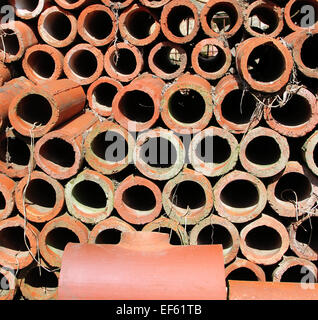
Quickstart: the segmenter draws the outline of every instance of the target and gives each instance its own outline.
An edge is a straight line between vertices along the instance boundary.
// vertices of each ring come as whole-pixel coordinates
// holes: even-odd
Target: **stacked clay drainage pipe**
[[[0,299],[56,299],[59,275],[63,252],[67,243],[118,244],[122,232],[137,231],[166,232],[172,245],[222,244],[227,284],[234,280],[281,283],[292,282],[300,284],[305,278],[317,283],[318,249],[318,98],[318,6],[315,0],[254,1],[220,0],[124,0],[31,1],[7,0],[0,5],[11,5],[16,13],[13,21],[3,14],[0,18],[0,277],[9,285],[0,289]],[[300,8],[310,5],[315,18],[308,19]],[[232,298],[243,298],[238,293]]]

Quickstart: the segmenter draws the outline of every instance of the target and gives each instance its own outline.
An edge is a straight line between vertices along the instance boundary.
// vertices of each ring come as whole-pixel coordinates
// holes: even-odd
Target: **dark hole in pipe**
[[[122,196],[122,200],[126,206],[127,206],[135,210],[146,211],[154,209],[156,205],[156,199],[151,189],[145,186],[140,185],[136,185],[128,188],[123,192]]]
[[[97,59],[95,55],[91,52],[89,50],[83,49],[85,50],[79,50],[73,53],[69,60],[69,66],[74,73],[83,78],[88,78],[90,77],[96,72],[97,68]]]
[[[41,272],[38,270],[40,269],[35,267],[30,270],[27,274],[25,278],[25,284],[33,288],[41,289],[44,290],[49,289],[48,292],[49,293],[56,290],[58,286],[58,281],[57,277],[54,272],[50,272],[46,270],[43,268],[41,268]]]
[[[125,48],[121,48],[114,52],[110,55],[110,62],[113,68],[119,73],[125,75],[129,75],[133,73],[136,70],[137,64],[136,56],[134,54],[131,50]]]
[[[221,111],[224,118],[229,121],[238,125],[242,124],[246,124],[250,122],[252,116],[256,108],[256,103],[255,99],[252,94],[246,91],[243,95],[243,90],[235,89],[227,94],[224,98],[221,107]]]
[[[285,70],[286,63],[283,55],[279,49],[270,42],[268,42],[257,47],[252,51],[248,58],[247,67],[250,74],[253,79],[257,81],[264,82],[271,82],[277,80],[282,75]]]
[[[275,197],[281,200],[286,202],[290,201],[294,202],[296,201],[301,201],[310,198],[311,193],[312,189],[311,184],[308,178],[302,174],[295,172],[291,172],[286,174],[281,177],[276,185],[275,190]]]
[[[175,245],[182,245],[181,240],[177,233],[174,230],[167,227],[159,227],[161,228],[154,229],[153,232],[156,232],[165,233],[169,234],[170,238],[170,244]]]
[[[6,200],[2,192],[0,190],[0,210],[4,210],[6,206]]]
[[[163,46],[154,54],[153,58],[153,62],[156,66],[158,68],[164,72],[167,73],[171,74],[175,72],[180,68],[181,60],[181,56],[180,52],[176,49],[172,47],[168,46]]]
[[[184,37],[190,34],[191,34],[194,29],[194,19],[195,19],[193,11],[188,7],[183,5],[179,5],[172,8],[168,14],[167,19],[167,26],[170,31],[174,36],[179,37]]]
[[[5,274],[0,273],[0,285],[1,283],[0,292],[0,297],[2,297],[8,294],[10,289],[10,284],[8,279],[9,278],[4,275]]]
[[[46,160],[51,162],[61,167],[68,168],[73,167],[75,160],[75,153],[71,144],[64,140],[59,138],[55,138],[48,140],[41,145],[39,152],[40,156]]]
[[[7,138],[2,140],[0,144],[0,160],[3,162],[7,162],[6,155],[7,152],[8,154],[8,158],[9,158],[8,162],[19,166],[27,166],[30,160],[30,149],[29,149],[27,144],[22,140],[16,137],[14,138]]]
[[[79,239],[77,235],[72,231],[69,229],[63,227],[59,227],[51,230],[47,235],[46,240],[46,244],[49,249],[60,256],[62,256],[64,250],[66,245],[70,242],[73,243],[79,243]]]
[[[177,160],[177,152],[175,146],[167,139],[159,137],[161,138],[149,138],[147,142],[142,145],[141,152],[140,156],[143,161],[153,167],[160,168],[168,168],[175,164]]]
[[[120,112],[127,118],[132,121],[138,122],[142,122],[144,123],[151,120],[154,114],[154,104],[153,100],[150,95],[143,91],[139,90],[134,90],[132,91],[128,91],[123,95],[118,104]]]
[[[287,269],[283,274],[280,281],[283,282],[299,282],[297,283],[303,282],[304,277],[306,276],[306,280],[307,279],[311,282],[316,282],[316,278],[314,274],[306,267],[301,265],[296,265]]]
[[[207,136],[201,140],[197,147],[195,151],[198,158],[207,163],[222,163],[228,160],[231,155],[231,148],[227,140],[221,137],[217,136]]]
[[[104,82],[96,86],[94,90],[93,89],[92,97],[93,103],[94,105],[98,105],[100,107],[111,108],[113,100],[118,91],[116,87],[110,83]]]
[[[269,136],[258,136],[249,142],[246,148],[245,154],[247,159],[251,162],[258,165],[270,165],[275,163],[279,160],[281,156],[281,152],[280,148],[278,144],[274,138]]]
[[[283,107],[273,108],[271,110],[271,115],[275,120],[283,125],[290,126],[296,126],[301,125],[309,121],[312,115],[311,107],[308,101],[303,97],[295,93],[291,98]]]
[[[179,122],[189,124],[194,123],[200,120],[203,116],[205,112],[205,102],[203,98],[200,93],[192,89],[185,89],[183,90],[179,90],[175,92],[171,95],[168,103],[168,107],[170,115]]]
[[[206,72],[211,73],[216,72],[221,69],[224,65],[226,61],[226,56],[224,50],[218,46],[214,45],[205,45],[202,49],[198,56],[198,63],[201,69]]]
[[[125,25],[128,31],[134,38],[139,39],[144,39],[150,36],[153,32],[152,28],[155,23],[155,20],[152,15],[145,11],[140,10],[136,10],[132,12],[126,17],[125,24]]]
[[[34,51],[34,52],[30,54],[27,61],[29,66],[33,72],[35,74],[39,77],[46,79],[50,78],[53,74],[55,70],[55,64],[54,60],[50,54],[44,51]]]
[[[27,187],[25,194],[26,201],[25,202],[26,206],[36,206],[43,207],[43,209],[49,208],[50,209],[54,207],[56,202],[56,194],[55,190],[52,185],[45,180],[39,179],[32,179]]]
[[[247,246],[253,249],[264,250],[279,250],[282,244],[282,240],[280,234],[274,229],[270,227],[266,226],[259,226],[249,231],[247,235],[246,236],[245,241]]]
[[[278,25],[279,21],[279,19],[275,11],[267,7],[263,6],[258,6],[252,10],[248,19],[251,29],[259,34],[265,35],[270,34],[275,31]]]
[[[28,248],[30,248],[30,243],[26,235],[26,242],[25,244],[24,237],[24,231],[22,227],[18,226],[19,227],[8,227],[1,230],[0,231],[0,247],[2,247],[6,249],[10,249],[16,251],[28,251]]]
[[[221,201],[226,205],[235,208],[245,208],[257,205],[259,200],[259,194],[257,189],[253,183],[247,180],[235,180],[230,182],[225,186],[221,192],[220,197]]]
[[[298,26],[302,27],[302,23],[306,24],[305,25],[304,28],[309,28],[313,25],[312,20],[314,23],[317,22],[318,12],[318,5],[314,1],[310,1],[298,0],[293,3],[290,9],[290,16],[293,23]],[[303,12],[302,8],[305,6],[309,6],[314,9],[314,14],[313,19],[309,19],[308,16],[308,10],[304,10]]]
[[[182,181],[175,186],[172,190],[169,199],[174,205],[183,209],[197,209],[203,207],[206,203],[206,196],[204,190],[200,184],[194,181]]]
[[[93,181],[87,180],[85,180],[80,182],[75,185],[74,186],[72,190],[72,196],[76,201],[85,206],[95,209],[102,209],[106,207],[107,201],[107,196],[101,186],[97,183]]]
[[[45,19],[43,25],[43,27],[49,35],[59,41],[62,41],[66,39],[70,34],[72,30],[72,27],[70,19],[63,13],[61,12],[51,12]]]
[[[89,35],[94,38],[100,40],[104,39],[108,37],[112,31],[113,25],[112,20],[108,13],[104,11],[96,11],[88,13],[84,21],[84,28]]]
[[[120,230],[114,229],[106,229],[102,231],[101,231],[96,238],[95,241],[96,244],[117,244],[120,242],[122,233]]]
[[[103,132],[99,134],[95,137],[91,143],[91,149],[94,154],[98,157],[104,160],[111,162],[118,162],[123,160],[128,154],[128,146],[127,142],[124,137],[120,134],[116,132],[110,130],[110,131]]]
[[[296,234],[296,239],[297,241],[308,245],[314,252],[318,253],[318,219],[314,217],[310,217],[310,218],[305,220],[298,226]]]
[[[310,36],[305,40],[301,49],[301,59],[305,66],[312,69],[317,69],[318,67],[318,63],[316,54],[318,50],[318,34],[315,34]]]
[[[63,0],[66,2],[70,4],[74,4],[80,1],[78,0]]]
[[[238,268],[229,273],[226,279],[227,281],[230,280],[250,281],[258,281],[258,279],[255,273],[250,269],[246,267],[242,267]]]
[[[37,8],[39,1],[31,0],[15,0],[15,7],[18,9],[26,10],[31,12],[35,10]]]
[[[34,124],[39,125],[46,125],[50,120],[52,116],[52,108],[50,103],[45,97],[38,94],[29,94],[24,97],[17,103],[17,107],[16,112],[17,116],[32,127]]]
[[[2,37],[0,43],[0,50],[4,51],[6,54],[13,55],[13,56],[19,53],[20,47],[19,41],[17,36],[14,32],[13,30],[8,29],[4,29],[3,32],[6,35]]]
[[[220,225],[214,224],[213,225],[209,225],[203,228],[199,233],[197,237],[197,241],[198,245],[211,244],[221,244],[223,248],[223,250],[231,248],[233,244],[233,240],[231,235],[229,231],[224,227]]]
[[[314,148],[313,153],[313,159],[316,166],[318,167],[318,143],[317,143]]]

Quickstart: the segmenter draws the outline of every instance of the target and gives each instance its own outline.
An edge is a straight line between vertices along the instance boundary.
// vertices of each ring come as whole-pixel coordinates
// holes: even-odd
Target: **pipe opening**
[[[176,163],[177,159],[177,151],[174,145],[167,139],[160,137],[155,138],[150,138],[142,145],[141,150],[140,156],[143,161],[149,165],[156,168],[168,168],[172,166]]]
[[[25,194],[25,201],[26,207],[31,206],[29,207],[35,208],[40,211],[47,211],[55,207],[56,201],[56,192],[52,185],[45,180],[39,179],[32,179],[27,187]]]
[[[128,153],[128,144],[124,137],[120,134],[116,132],[109,130],[110,131],[103,132],[99,134],[95,137],[91,143],[91,150],[97,157],[109,162],[119,162],[123,160],[127,157]]]
[[[0,211],[4,210],[6,206],[6,199],[1,191],[0,192]]]
[[[39,1],[31,0],[15,0],[15,5],[16,9],[25,10],[31,12],[32,12],[36,9],[39,4]]]
[[[203,47],[200,52],[198,56],[198,63],[200,67],[203,71],[211,73],[216,72],[221,69],[224,65],[226,61],[226,57],[225,53],[223,49],[216,45],[212,45],[208,44]]]
[[[223,250],[230,249],[232,248],[233,244],[233,240],[231,235],[229,231],[224,227],[220,225],[216,224],[212,224],[205,227],[200,231],[198,235],[197,240],[198,245],[213,244],[221,244],[223,248]]]
[[[249,142],[246,148],[245,154],[247,159],[251,162],[258,165],[270,165],[278,162],[281,156],[281,151],[279,145],[276,140],[272,137],[268,136],[258,136]]]
[[[170,244],[173,245],[181,245],[182,243],[180,238],[176,231],[170,228],[166,227],[160,227],[158,228],[153,230],[153,232],[156,232],[165,233],[169,234],[170,240]]]
[[[253,49],[248,58],[247,67],[248,71],[253,79],[257,81],[264,82],[269,82],[276,81],[284,73],[286,65],[285,58],[281,51],[274,45],[270,41]]]
[[[201,160],[206,163],[222,163],[226,161],[230,158],[231,154],[231,148],[227,140],[221,137],[217,136],[207,136],[201,140],[198,144],[195,151],[196,156]]]
[[[312,69],[317,69],[318,67],[318,63],[316,53],[318,50],[318,34],[314,34],[314,35],[309,36],[304,42],[301,49],[301,59],[304,65],[309,68]]]
[[[10,164],[14,164],[20,166],[26,166],[29,164],[30,158],[30,150],[28,146],[24,141],[19,139],[18,137],[12,138],[8,137],[8,138],[2,140],[0,144],[0,160],[5,163],[9,162]]]
[[[318,219],[314,217],[310,217],[310,218],[303,221],[298,227],[296,233],[296,239],[297,241],[308,245],[314,252],[318,253]]]
[[[0,280],[1,286],[0,293],[0,297],[4,297],[5,296],[9,293],[10,289],[12,289],[14,288],[10,288],[10,283],[8,277],[7,277],[2,273],[0,273]]]
[[[225,186],[221,192],[220,197],[222,203],[228,206],[235,208],[246,208],[258,205],[259,198],[259,194],[257,189],[255,185],[251,182],[247,180],[235,180],[230,182]]]
[[[86,15],[83,26],[86,32],[87,33],[92,37],[96,39],[101,40],[106,38],[111,34],[113,27],[113,22],[111,18],[107,12],[105,11],[96,11],[98,10],[91,12]]]
[[[180,89],[172,94],[169,99],[168,105],[168,109],[170,114],[173,118],[179,122],[189,124],[194,123],[198,121],[202,118],[205,113],[205,107],[206,109],[205,101],[200,93],[192,89]]]
[[[154,31],[156,26],[156,22],[152,15],[149,12],[141,10],[136,10],[132,12],[126,17],[126,18],[124,23],[126,28],[130,35],[137,39],[141,40],[146,38],[150,36]]]
[[[133,73],[136,69],[137,65],[137,61],[136,57],[132,51],[128,49],[124,48],[122,48],[115,51],[110,55],[110,62],[112,66],[117,72],[125,75],[129,75]]]
[[[48,53],[44,51],[33,51],[28,57],[27,62],[33,73],[37,76],[41,78],[46,79],[50,78],[53,74],[55,70],[55,62],[52,56]]]
[[[306,267],[301,265],[296,265],[287,269],[282,275],[280,282],[294,282],[298,283],[303,282],[304,276],[311,282],[316,282],[316,278],[314,274]]]
[[[235,89],[230,92],[225,96],[221,105],[222,114],[225,119],[231,122],[239,125],[241,124],[245,124],[249,123],[256,108],[256,101],[252,94],[248,92],[244,92],[240,89]]]
[[[167,19],[167,26],[170,31],[174,36],[179,37],[184,37],[190,35],[193,31],[195,27],[195,17],[193,11],[188,7],[183,5],[180,5],[173,7],[168,14]]]
[[[214,32],[219,33],[229,32],[235,25],[238,19],[238,15],[235,7],[230,3],[218,3],[220,4],[212,5],[206,16],[207,22],[209,26]]]
[[[316,166],[318,167],[318,142],[317,142],[314,148],[313,153],[313,159]]]
[[[17,226],[15,227],[7,227],[1,230],[0,231],[0,247],[7,249],[9,249],[15,251],[24,251],[22,252],[28,251],[28,248],[30,248],[30,243],[26,235],[26,242],[25,244],[24,237],[24,230],[21,226]]]
[[[39,94],[28,94],[21,99],[17,104],[16,110],[16,114],[22,121],[23,119],[24,124],[31,128],[34,124],[43,126],[47,124],[50,120],[52,116],[52,107],[48,99],[43,96]]]
[[[156,199],[154,195],[154,194],[150,188],[142,185],[135,185],[137,186],[132,186],[128,188],[123,192],[122,196],[122,200],[125,205],[135,210],[142,211],[147,211],[152,210],[155,208],[156,204]]]
[[[279,19],[276,13],[273,9],[263,6],[258,6],[252,10],[249,17],[248,18],[248,22],[251,29],[259,34],[263,34],[266,35],[270,34],[275,31],[278,26],[279,20]]]
[[[275,197],[282,201],[290,202],[301,201],[310,198],[312,190],[311,184],[308,178],[302,174],[295,172],[291,172],[282,176],[277,183],[275,189]]]
[[[97,60],[96,56],[90,51],[85,49],[83,50],[78,50],[72,54],[69,60],[69,66],[72,71],[79,76],[83,78],[88,78],[90,77],[96,72],[97,68]]]
[[[70,20],[64,13],[60,12],[53,12],[49,14],[48,14],[44,20],[43,25],[43,27],[50,36],[55,39],[59,41],[63,41],[64,40],[71,34],[72,28],[71,22]]]
[[[62,0],[65,2],[69,4],[75,4],[81,0]]]
[[[80,242],[78,236],[71,230],[64,227],[59,227],[53,229],[49,231],[46,237],[46,244],[49,250],[50,250],[54,253],[60,256],[62,256],[64,250],[66,245],[70,242],[73,243],[78,243]]]
[[[72,192],[72,196],[75,201],[82,206],[92,209],[105,209],[107,202],[107,196],[105,192],[101,186],[97,183],[93,181],[87,180],[83,180],[73,186]]]
[[[99,107],[106,108],[111,108],[113,100],[118,91],[118,89],[113,85],[110,83],[105,82],[101,83],[95,87],[92,93],[92,101],[94,105]]]
[[[124,93],[119,102],[118,105],[120,112],[127,118],[132,121],[145,123],[153,118],[154,112],[154,103],[152,97],[147,93],[143,91],[139,90],[135,90],[131,91],[128,91]]]
[[[230,272],[226,278],[227,282],[229,280],[250,281],[258,281],[257,275],[250,269],[246,267],[240,267]]]
[[[180,208],[193,210],[194,209],[200,209],[206,205],[206,195],[204,190],[200,184],[194,181],[183,181],[175,185],[170,194],[169,199],[172,203],[174,205]]]
[[[55,273],[46,271],[44,268],[41,268],[41,273],[38,268],[32,268],[27,274],[24,281],[25,281],[25,285],[30,287],[33,288],[40,289],[44,291],[51,291],[51,292],[56,290],[58,286],[58,279]]]
[[[111,228],[113,229],[106,229],[100,232],[97,236],[95,240],[95,243],[98,244],[117,244],[120,242],[121,238],[122,231],[115,229]]]
[[[297,26],[302,27],[302,24],[305,23],[305,27],[308,28],[312,27],[317,21],[318,13],[318,5],[314,1],[310,1],[298,0],[293,3],[290,9],[290,17],[293,23]],[[302,8],[308,6],[312,9],[314,9],[314,13],[313,18],[308,19],[308,11],[307,9],[303,10]]]
[[[305,123],[311,119],[312,113],[311,106],[307,99],[295,93],[291,98],[283,107],[277,108],[271,108],[271,115],[275,120],[283,125],[290,126],[296,126],[301,125]]]
[[[64,140],[60,138],[53,138],[43,143],[39,150],[40,156],[46,160],[58,166],[65,168],[70,168],[74,165],[75,161],[75,153],[73,148],[71,144]]]
[[[15,56],[16,55],[17,55],[20,49],[20,46],[18,38],[14,30],[7,29],[3,29],[2,31],[6,35],[2,37],[0,43],[0,50],[1,50],[7,54]]]
[[[255,228],[254,228],[248,232],[245,239],[246,245],[250,248],[258,250],[272,251],[276,250],[275,251],[280,249],[282,244],[282,240],[280,234],[274,229],[270,227],[266,226],[260,226]]]
[[[153,58],[153,62],[156,66],[158,68],[164,72],[167,73],[173,73],[177,71],[180,67],[181,63],[181,54],[178,50],[178,49],[168,46],[163,46],[155,53]]]

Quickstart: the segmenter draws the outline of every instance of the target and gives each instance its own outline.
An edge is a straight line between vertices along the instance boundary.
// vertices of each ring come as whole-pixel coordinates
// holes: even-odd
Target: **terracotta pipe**
[[[124,221],[118,218],[113,216],[101,221],[90,231],[88,243],[97,244],[115,244],[120,241],[120,237],[122,232],[129,232],[136,231],[131,225]]]
[[[305,275],[308,279],[313,281],[311,282],[317,282],[317,268],[315,264],[305,259],[300,258],[291,256],[285,256],[273,272],[272,276],[273,282],[301,282]],[[289,274],[296,268],[293,274]],[[294,278],[297,277],[298,281]]]
[[[40,36],[44,42],[51,46],[58,48],[66,47],[73,43],[76,37],[77,33],[77,22],[76,17],[69,12],[60,8],[56,6],[52,6],[42,12],[38,19],[38,31]]]
[[[113,7],[117,10],[126,8],[134,2],[134,0],[113,0],[115,1],[107,0],[101,0],[102,3],[109,7]]]
[[[226,278],[227,280],[232,281],[233,275],[233,273],[237,274],[237,277],[244,277],[244,271],[249,271],[249,276],[252,272],[257,281],[266,281],[266,277],[265,273],[261,267],[254,263],[248,260],[240,258],[236,258],[235,261],[230,264],[225,268],[225,272]],[[248,280],[247,278],[246,280],[247,280],[251,281],[250,276]],[[241,275],[238,275],[239,272],[241,272]],[[245,279],[241,279],[240,279],[241,281]],[[243,271],[243,276],[242,274]]]
[[[159,117],[160,111],[161,92],[165,84],[163,80],[147,73],[142,75],[135,79],[128,85],[120,89],[113,99],[112,114],[117,122],[126,129],[130,131],[143,131],[152,127]]]
[[[115,15],[111,9],[106,7],[100,3],[95,5],[91,5],[82,10],[79,16],[77,21],[78,25],[78,32],[81,37],[92,45],[95,46],[103,46],[108,44],[114,40],[116,32],[116,20]]]
[[[40,137],[72,117],[81,112],[84,107],[86,99],[85,93],[82,87],[73,81],[66,79],[46,81],[40,85],[22,90],[17,95],[10,103],[8,116],[12,126],[21,134],[27,136]]]
[[[184,71],[186,67],[187,63],[187,55],[184,49],[180,46],[174,43],[168,41],[164,41],[156,44],[150,51],[148,58],[148,64],[151,71],[157,76],[164,80],[171,80],[180,76]]]
[[[124,86],[120,82],[114,79],[109,77],[105,76],[101,77],[90,85],[87,91],[87,98],[90,108],[98,114],[102,116],[107,117],[111,115],[113,102],[115,96],[118,92]]]
[[[234,36],[239,30],[243,24],[243,20],[242,7],[237,1],[233,0],[209,0],[204,6],[201,11],[200,16],[201,25],[204,32],[210,37],[217,37],[223,35],[227,38]],[[221,18],[219,17],[221,13],[225,13],[225,17]]]
[[[15,296],[18,287],[16,278],[14,274],[10,269],[12,268],[0,267],[0,272],[1,284],[4,284],[4,287],[1,288],[1,292],[0,299],[1,301],[8,300],[13,300]]]
[[[132,135],[124,128],[113,122],[105,121],[103,122],[98,122],[93,126],[91,131],[88,134],[84,142],[85,158],[89,165],[95,170],[103,174],[109,175],[120,171],[126,168],[132,161],[135,144],[135,141]],[[114,157],[114,151],[117,150],[117,155]]]
[[[172,242],[176,242],[175,245],[188,245],[189,243],[189,238],[187,232],[184,227],[174,220],[161,216],[155,220],[145,225],[142,230],[144,232],[155,232],[168,233],[169,235],[170,243]]]
[[[239,233],[236,227],[228,220],[224,218],[218,216],[212,213],[210,216],[200,221],[191,229],[190,234],[190,245],[221,244],[223,248],[224,264],[227,264],[233,260],[237,256],[239,249],[240,241],[239,237]]]
[[[251,92],[247,91],[243,82],[238,76],[228,75],[221,79],[215,87],[214,98],[214,107],[213,111],[216,119],[220,126],[231,133],[238,134],[244,133],[258,125],[261,118],[257,113],[257,101]]]
[[[216,38],[208,38],[196,43],[192,51],[191,59],[193,70],[199,75],[206,79],[211,80],[215,80],[221,78],[227,72],[231,65],[232,58],[232,54],[227,44],[221,40]]]
[[[9,266],[13,269],[17,269],[21,270],[31,264],[36,254],[38,247],[38,241],[37,239],[39,232],[34,226],[27,222],[25,229],[24,219],[19,216],[14,216],[1,221],[0,222],[0,245],[1,249],[0,258],[0,264],[3,266]],[[25,240],[24,240],[24,231],[25,233]],[[26,243],[28,246],[27,248]]]
[[[236,66],[239,74],[248,84],[251,88],[257,91],[269,93],[273,93],[279,91],[288,83],[293,67],[293,60],[292,55],[287,47],[278,39],[272,38],[268,36],[261,36],[248,39],[240,43],[236,51]]]
[[[133,157],[134,163],[137,168],[142,174],[151,179],[158,180],[167,180],[177,175],[183,167],[185,160],[185,149],[181,139],[170,130],[157,127],[159,128],[152,129],[139,134],[136,143],[135,149],[133,153]],[[147,151],[149,154],[147,157]]]
[[[162,299],[167,300],[226,299],[226,292],[222,249],[220,245],[210,246],[190,246],[176,247],[169,244],[169,235],[150,232],[127,232],[122,234],[120,243],[116,245],[69,244],[65,251],[62,265],[58,292],[58,296],[60,300],[79,299],[127,300]],[[213,272],[210,271],[213,265]]]
[[[262,181],[253,175],[239,170],[234,170],[219,179],[213,188],[214,200],[214,205],[219,215],[235,223],[243,223],[251,220],[257,217],[265,207],[267,200],[266,189]]]
[[[171,179],[166,183],[162,192],[162,201],[164,209],[167,215],[181,224],[187,224],[194,225],[209,215],[213,206],[213,200],[212,187],[209,180],[203,175],[191,169],[185,168],[178,175]]]
[[[15,7],[15,12],[16,16],[22,19],[26,20],[33,19],[39,16],[43,10],[45,10],[49,5],[49,0],[36,0],[32,1],[24,0],[10,0],[9,3],[13,6]]]
[[[265,35],[275,38],[282,32],[284,25],[284,17],[282,8],[274,3],[270,1],[261,0],[257,0],[249,5],[244,11],[244,26],[246,31],[251,35],[255,37]]]
[[[64,187],[57,181],[44,173],[40,171],[33,171],[30,176],[26,176],[18,182],[15,192],[15,202],[18,209],[22,216],[26,215],[26,218],[30,221],[39,223],[46,222],[52,219],[60,213],[64,204]]]
[[[44,44],[37,44],[27,49],[23,58],[22,63],[23,69],[26,76],[32,81],[36,83],[40,83],[46,81],[52,80],[56,80],[62,76],[63,70],[63,63],[64,57],[62,53],[57,49],[51,46]]]
[[[192,167],[197,171],[209,177],[221,176],[233,169],[238,159],[239,149],[239,144],[235,137],[228,131],[218,127],[211,126],[196,134],[192,139],[188,149],[188,154]]]
[[[104,66],[105,70],[110,77],[123,82],[128,82],[132,80],[140,74],[142,70],[144,65],[143,56],[138,48],[128,43],[124,42],[119,42],[109,47],[106,52],[104,58]]]
[[[316,202],[316,198],[315,194],[318,194],[318,179],[310,172],[308,168],[295,161],[289,161],[284,170],[274,177],[267,187],[268,202],[271,206],[280,216],[287,217],[298,217],[306,213],[306,211],[311,209]]]
[[[249,131],[243,138],[240,143],[240,154],[239,152],[240,161],[245,170],[254,175],[261,178],[270,177],[275,175],[284,169],[288,161],[290,152],[289,149],[289,145],[287,139],[275,131],[264,127],[258,127]]]
[[[130,175],[119,184],[115,192],[114,206],[122,219],[132,224],[144,224],[152,221],[159,216],[162,208],[162,200],[161,191],[156,184],[149,180],[139,176]]]
[[[73,1],[67,0],[55,0],[55,1],[58,5],[66,10],[74,10],[82,7],[94,1],[92,0],[71,0]]]
[[[199,30],[200,26],[199,14],[196,5],[189,0],[174,0],[167,3],[163,8],[160,19],[161,27],[162,32],[167,39],[168,40],[175,43],[182,44],[192,41],[197,34]]]
[[[167,3],[172,0],[160,0],[156,1],[148,0],[140,0],[141,4],[149,8],[158,8],[162,7],[167,4]]]
[[[80,172],[77,176],[68,182],[65,186],[65,198],[68,212],[76,218],[85,223],[96,224],[110,215],[114,206],[114,187],[113,183],[110,179],[95,171],[86,169]]]
[[[162,96],[161,105],[162,110],[161,115],[162,119],[169,129],[179,133],[190,134],[203,130],[208,124],[212,116],[212,93],[211,95],[212,87],[208,81],[199,76],[186,73],[178,78],[175,82],[164,91]]]
[[[317,176],[318,174],[318,162],[315,155],[317,151],[316,152],[316,147],[318,143],[318,130],[316,130],[308,137],[301,149],[302,149],[302,154],[308,168]]]
[[[48,264],[53,267],[60,267],[64,250],[67,243],[72,242],[87,243],[88,237],[89,232],[87,227],[77,219],[72,217],[66,213],[66,214],[55,218],[46,223],[40,233],[39,240],[39,246],[41,255]]]
[[[10,70],[4,63],[0,62],[0,87],[4,85],[5,83],[11,79],[11,72]]]
[[[14,206],[14,193],[16,185],[16,182],[8,177],[4,174],[0,174],[0,220],[4,220],[10,216],[13,210]]]
[[[277,263],[283,256],[289,247],[290,243],[288,233],[284,225],[276,219],[263,213],[259,218],[247,224],[240,232],[240,248],[242,253],[248,260],[257,264],[270,265]]]
[[[318,122],[318,105],[317,100],[314,94],[306,88],[304,87],[292,89],[292,86],[290,90],[297,90],[291,96],[289,100],[282,106],[273,108],[267,107],[264,108],[264,118],[269,126],[281,134],[290,137],[300,137],[305,135],[309,132],[313,130]]]
[[[80,169],[83,163],[84,157],[83,143],[86,136],[91,127],[97,122],[97,117],[92,112],[88,111],[77,116],[64,124],[57,129],[48,133],[43,136],[36,142],[34,150],[34,157],[37,164],[45,173],[56,179],[66,179],[75,175]]]
[[[38,41],[33,31],[28,25],[23,22],[19,21],[12,21],[14,22],[5,23],[1,24],[1,28],[5,35],[0,42],[0,61],[5,63],[9,63],[14,62],[22,58],[27,48],[38,43]]]
[[[160,23],[156,15],[152,11],[145,7],[138,4],[134,4],[122,12],[119,17],[118,24],[119,30],[122,38],[126,40],[132,44],[136,46],[145,46],[150,44],[154,42],[159,35],[160,31]]]

